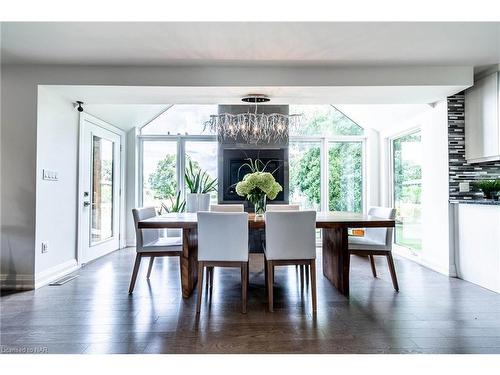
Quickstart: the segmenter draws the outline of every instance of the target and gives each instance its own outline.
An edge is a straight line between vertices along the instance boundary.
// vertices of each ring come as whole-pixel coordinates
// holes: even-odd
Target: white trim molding
[[[80,267],[78,264],[76,259],[72,259],[65,262],[38,273],[35,275],[35,279],[34,288],[37,289],[50,283],[58,279],[79,269]]]

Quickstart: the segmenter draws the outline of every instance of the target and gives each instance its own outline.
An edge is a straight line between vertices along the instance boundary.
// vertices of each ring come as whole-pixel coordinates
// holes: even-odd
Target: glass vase
[[[259,194],[252,197],[252,202],[254,205],[254,210],[256,218],[261,218],[264,216],[266,207],[266,195],[264,194]]]

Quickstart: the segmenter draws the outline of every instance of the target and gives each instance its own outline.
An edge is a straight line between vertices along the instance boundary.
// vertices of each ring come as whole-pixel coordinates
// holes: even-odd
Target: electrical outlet
[[[47,253],[48,251],[48,242],[42,242],[41,251],[43,253]]]

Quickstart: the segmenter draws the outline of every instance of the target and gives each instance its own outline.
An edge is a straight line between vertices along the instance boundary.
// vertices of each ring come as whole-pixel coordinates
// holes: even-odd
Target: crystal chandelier
[[[204,129],[208,129],[212,132],[217,134],[219,141],[230,139],[238,141],[243,141],[247,143],[278,143],[288,140],[289,130],[299,127],[302,114],[292,114],[288,115],[277,113],[266,114],[262,113],[258,113],[258,104],[271,101],[268,97],[260,94],[253,94],[242,98],[242,101],[255,104],[254,112],[235,114],[224,113],[215,115],[211,115],[209,120],[205,122]]]

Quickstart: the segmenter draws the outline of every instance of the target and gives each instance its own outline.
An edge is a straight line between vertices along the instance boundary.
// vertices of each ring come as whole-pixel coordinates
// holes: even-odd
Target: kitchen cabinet
[[[470,163],[475,163],[500,160],[500,97],[499,72],[496,72],[476,81],[473,87],[467,90],[465,96],[465,152],[466,160]]]

